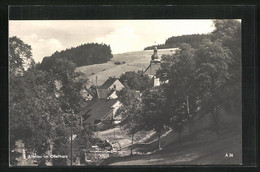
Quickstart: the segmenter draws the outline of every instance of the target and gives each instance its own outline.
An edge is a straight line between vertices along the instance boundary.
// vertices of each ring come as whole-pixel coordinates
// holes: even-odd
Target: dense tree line
[[[68,49],[58,52],[57,51],[50,56],[48,57],[44,57],[40,65],[42,69],[49,69],[55,60],[56,59],[60,58],[65,59],[71,61],[76,64],[77,67],[82,66],[104,63],[110,60],[113,56],[111,53],[111,49],[109,45],[104,44],[92,43],[87,43],[89,44],[85,44],[72,48]]]
[[[157,71],[157,75],[164,84],[158,87],[148,89],[143,93],[138,116],[142,117],[137,121],[143,130],[154,130],[158,135],[158,148],[161,149],[160,140],[161,135],[166,126],[172,128],[179,136],[179,140],[181,140],[181,132],[186,125],[189,128],[190,136],[193,137],[193,133],[192,129],[195,117],[198,113],[211,114],[211,126],[217,137],[221,137],[219,118],[219,110],[228,99],[234,101],[239,107],[241,100],[241,27],[241,22],[234,20],[214,20],[215,30],[211,33],[207,39],[203,39],[199,45],[195,47],[187,43],[179,45],[180,49],[173,55],[164,55],[162,59],[163,61],[162,68]]]
[[[160,44],[156,45],[158,49],[175,48],[177,48],[182,44],[186,43],[195,48],[198,48],[199,44],[205,39],[209,39],[210,37],[210,35],[206,34],[192,34],[190,35],[185,35],[177,36],[173,36],[167,39],[164,44]],[[145,50],[150,50],[154,49],[154,46],[149,46],[145,48],[143,49]]]

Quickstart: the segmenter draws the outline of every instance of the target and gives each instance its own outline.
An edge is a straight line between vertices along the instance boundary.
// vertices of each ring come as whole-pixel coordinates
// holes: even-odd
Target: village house
[[[126,87],[120,82],[121,81],[117,78],[110,78],[108,79],[107,79],[103,85],[98,88],[97,87],[96,93],[97,91],[97,98],[102,99],[115,99],[119,96],[117,96],[117,91],[119,91],[124,88]]]
[[[93,97],[86,102],[83,108],[83,111],[79,114],[83,117],[84,123],[92,123],[96,124],[100,122],[107,123],[108,121],[108,123],[115,119],[115,115],[117,111],[122,105],[122,104],[118,99],[117,92],[124,88],[125,86],[120,82],[118,78],[110,78],[105,81],[103,85],[99,87],[96,87],[96,95],[90,94]]]
[[[100,99],[116,99],[118,97],[116,93],[116,90],[112,90],[102,89],[97,88],[97,92],[96,90],[97,94],[97,98]]]
[[[88,89],[82,89],[80,92],[81,96],[83,97],[85,101],[92,100],[95,96],[93,92],[92,92]]]
[[[88,103],[84,108],[84,110],[79,114],[83,116],[84,123],[92,123],[96,124],[102,122],[106,123],[110,123],[115,117],[115,115],[118,109],[119,108],[123,105],[121,103],[118,99],[94,99],[90,101],[88,101]]]
[[[119,91],[125,87],[118,78],[110,78],[112,77],[108,78],[100,88],[101,89],[114,90]]]

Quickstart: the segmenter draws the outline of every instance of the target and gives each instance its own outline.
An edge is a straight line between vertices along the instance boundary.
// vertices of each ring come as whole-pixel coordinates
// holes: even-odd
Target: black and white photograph
[[[190,165],[242,165],[242,76],[241,19],[133,19],[123,20],[9,20],[9,145],[9,166],[57,167],[122,166],[167,166]]]

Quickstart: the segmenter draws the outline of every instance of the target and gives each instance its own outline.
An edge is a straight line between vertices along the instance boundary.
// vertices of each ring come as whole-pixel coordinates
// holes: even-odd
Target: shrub
[[[122,63],[120,62],[114,62],[115,65],[120,65]]]

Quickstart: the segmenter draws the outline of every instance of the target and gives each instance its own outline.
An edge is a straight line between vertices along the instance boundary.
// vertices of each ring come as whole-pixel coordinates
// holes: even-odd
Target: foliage
[[[149,90],[148,90],[144,93],[143,94],[142,102],[143,104],[142,113],[145,125],[144,125],[146,129],[150,130],[154,130],[160,134],[164,127],[164,125],[166,125],[169,120],[168,116],[164,112],[166,103],[166,99],[164,90],[160,87],[156,87]]]
[[[200,47],[196,52],[196,59],[197,63],[196,68],[196,78],[197,80],[200,84],[200,91],[204,94],[204,98],[208,100],[214,97],[214,100],[216,97],[216,93],[219,89],[223,88],[222,87],[229,78],[230,74],[228,70],[229,65],[231,62],[230,53],[229,49],[222,47],[222,45],[218,42],[212,42],[208,41],[208,42],[203,43]]]
[[[84,44],[77,47],[68,49],[58,52],[57,51],[50,56],[48,57],[44,57],[41,64],[41,69],[48,70],[52,65],[55,60],[61,58],[65,60],[68,60],[74,63],[77,67],[82,66],[104,63],[112,59],[111,49],[109,45],[103,44],[91,43],[87,43],[89,44]]]
[[[129,135],[131,135],[132,139],[131,153],[132,155],[134,138],[135,133],[142,129],[143,127],[142,123],[141,110],[141,105],[140,92],[136,92],[136,91],[125,88],[124,88],[118,92],[118,96],[119,100],[123,105],[118,109],[117,114],[120,114],[124,120],[121,123],[122,126],[127,129]]]
[[[236,95],[241,95],[242,66],[241,59],[242,61],[241,54],[241,22],[240,22],[236,20],[214,20],[215,30],[212,32],[211,36],[211,40],[213,41],[217,41],[221,43],[223,47],[228,48],[230,51],[231,62],[229,66],[228,70],[230,74],[230,78],[228,82],[229,88],[232,84],[232,86],[227,92],[230,96],[235,94]]]
[[[221,42],[224,47],[229,48],[232,53],[231,58],[232,56],[233,62],[234,62],[239,64],[241,61],[241,22],[234,20],[214,20],[215,29],[211,34],[211,40],[213,41],[217,41]]]
[[[52,93],[49,89],[50,85],[49,84],[50,79],[46,73],[42,71],[35,71],[34,69],[30,69],[24,72],[23,76],[12,76],[10,79],[10,107],[10,135],[11,147],[13,147],[15,142],[20,139],[23,141],[28,152],[34,152],[39,155],[43,155],[49,148],[49,140],[52,136],[52,124],[53,116],[61,114],[59,107],[59,102],[54,98]]]
[[[138,92],[125,88],[124,88],[118,92],[118,98],[119,100],[123,105],[118,111],[117,113],[122,115],[123,119],[124,118],[126,119],[121,123],[124,125],[129,129],[130,133],[134,132],[133,130],[138,131],[136,130],[139,124],[139,119],[138,115],[140,114],[139,108],[140,110],[140,101],[141,101],[139,96],[140,96]]]
[[[96,142],[94,138],[92,138],[93,131],[92,131],[91,127],[90,127],[86,125],[81,131],[80,129],[80,131],[75,139],[74,141],[73,139],[73,159],[75,159],[77,157],[81,158],[80,159],[80,161],[83,165],[85,162],[85,152],[86,152],[91,148],[91,144],[92,145]]]
[[[181,44],[179,49],[174,56],[170,55],[164,55],[162,58],[162,68],[156,72],[161,81],[165,82],[166,102],[168,109],[166,113],[170,114],[171,127],[179,132],[186,123],[192,124],[192,117],[196,114],[198,109],[209,109],[212,114],[213,129],[214,129],[218,135],[218,117],[217,110],[224,100],[229,96],[235,96],[240,94],[241,90],[238,85],[241,83],[241,69],[240,65],[241,57],[241,47],[240,22],[233,20],[216,20],[214,23],[216,29],[209,36],[210,39],[204,39],[195,47],[188,44]]]
[[[31,46],[25,43],[20,39],[18,37],[14,36],[9,38],[9,67],[10,75],[14,75],[21,74],[34,63],[34,60],[32,59]]]
[[[178,48],[180,45],[185,43],[190,44],[193,48],[197,48],[200,43],[205,39],[209,39],[210,36],[207,34],[193,34],[189,35],[173,36],[169,38],[165,41],[165,44],[162,44],[156,45],[158,49],[174,48]],[[154,46],[151,46],[144,48],[144,50],[150,50],[154,49]]]
[[[56,125],[53,130],[54,134],[54,136],[52,139],[53,145],[52,154],[55,155],[69,155],[70,157],[70,134],[69,129],[70,129],[62,120],[62,122]],[[63,166],[67,165],[68,161],[66,158],[53,158],[52,160],[53,166]]]
[[[49,150],[51,145],[53,145],[53,154],[68,155],[69,149],[70,127],[73,126],[72,133],[77,134],[81,129],[80,116],[76,115],[80,110],[80,103],[83,99],[80,95],[80,91],[83,87],[85,80],[79,79],[82,74],[75,70],[76,66],[70,61],[62,59],[55,59],[49,70],[41,70],[38,65],[31,63],[31,66],[25,71],[23,64],[10,66],[10,73],[15,73],[10,75],[10,98],[9,96],[10,104],[9,108],[10,110],[10,150],[15,149],[15,142],[21,139],[25,146],[27,153],[31,154],[44,155]],[[10,61],[14,61],[25,62],[21,59],[24,53],[31,54],[27,45],[28,51],[24,52],[19,52],[16,56],[15,51],[9,51]],[[65,159],[53,160],[54,165],[67,165],[67,160]],[[15,49],[22,50],[23,46],[19,43],[22,47],[16,47]],[[17,73],[12,71],[22,71],[22,75]],[[19,60],[13,60],[13,58],[17,58]],[[10,158],[15,160],[15,157]]]
[[[135,104],[138,99],[138,92],[136,92],[136,91],[125,88],[121,89],[123,90],[118,91],[118,95],[117,93],[120,102],[123,103],[124,106],[131,106]]]
[[[76,113],[78,113],[80,109],[80,104],[83,100],[82,95],[81,97],[80,92],[84,87],[84,83],[87,81],[78,79],[81,75],[84,75],[80,72],[76,71],[76,65],[71,62],[67,60],[60,59],[56,59],[54,63],[52,69],[51,67],[51,72],[54,77],[56,81],[59,81],[61,94],[59,98],[62,103],[62,108],[65,112],[69,110],[73,110]]]
[[[136,71],[138,72],[132,71],[126,72],[120,76],[120,81],[131,89],[134,90],[143,91],[148,88],[151,88],[153,83],[152,79],[151,79],[146,75],[144,75],[142,71],[138,70],[140,71]]]
[[[195,79],[195,68],[196,62],[194,57],[195,53],[195,49],[193,49],[190,45],[186,44],[181,44],[179,52],[178,50],[174,56],[169,56],[164,59],[164,64],[161,69],[162,70],[157,71],[157,75],[161,78],[160,79],[165,81],[167,80],[169,81],[167,85],[165,85],[165,90],[166,92],[168,112],[167,113],[171,114],[171,127],[179,132],[181,131],[185,122],[189,121],[190,135],[191,131],[192,120],[195,114],[198,107],[198,92],[197,87],[198,89],[198,84]]]
[[[148,131],[152,130],[156,131],[156,132],[158,136],[158,145],[159,151],[161,148],[161,143],[160,138],[164,129],[166,125],[169,125],[169,121],[170,117],[166,110],[167,109],[166,104],[166,98],[164,89],[163,89],[161,85],[160,87],[156,87],[145,91],[142,96],[142,101],[141,118],[143,129]]]

